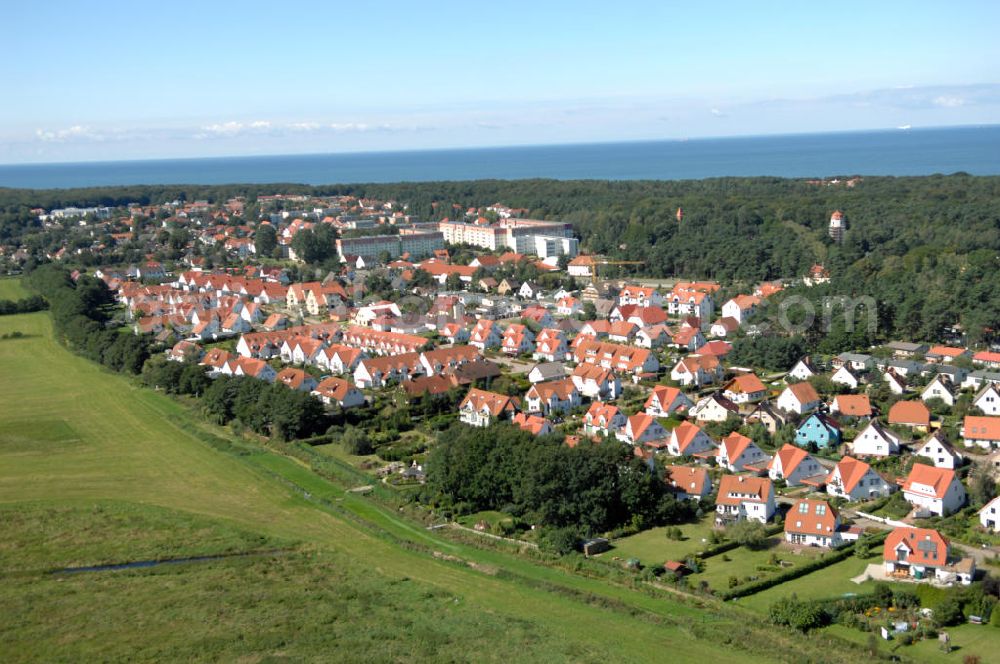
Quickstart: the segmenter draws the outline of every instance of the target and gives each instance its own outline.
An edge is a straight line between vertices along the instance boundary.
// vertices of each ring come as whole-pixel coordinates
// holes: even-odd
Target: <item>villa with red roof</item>
[[[776,402],[776,405],[779,409],[790,413],[803,414],[817,408],[820,404],[820,398],[818,394],[811,384],[807,382],[801,382],[790,385],[781,393]]]
[[[655,386],[644,404],[645,412],[654,417],[668,417],[675,412],[689,409],[695,404],[679,388],[668,386],[659,385]]]
[[[525,397],[525,410],[530,413],[541,413],[545,415],[552,413],[569,411],[581,404],[580,396],[571,377],[559,380],[547,381],[532,385]]]
[[[758,401],[764,398],[767,392],[764,384],[754,373],[748,373],[736,376],[723,386],[723,394],[730,400],[737,404]]]
[[[338,377],[327,377],[319,383],[312,393],[320,399],[325,404],[335,404],[345,409],[363,405],[365,400],[363,393],[346,380]]]
[[[667,453],[674,456],[691,456],[711,450],[716,446],[712,440],[701,428],[689,421],[685,421],[672,430],[666,448]]]
[[[939,516],[946,516],[960,509],[966,503],[966,491],[953,469],[938,468],[916,462],[902,485],[903,495],[905,499],[916,507]]]
[[[962,436],[966,445],[975,445],[987,450],[1000,448],[1000,417],[980,416],[966,416],[963,421]]]
[[[628,418],[625,425],[616,435],[619,440],[634,445],[639,445],[655,441],[661,441],[668,436],[667,431],[652,417],[644,413],[638,413]]]
[[[595,401],[591,405],[584,417],[584,430],[587,434],[608,436],[616,434],[627,423],[627,418],[616,406]]]
[[[543,417],[536,415],[527,414],[522,412],[514,415],[511,422],[523,430],[538,436],[551,434],[554,430],[551,423]]]
[[[930,423],[930,411],[922,401],[897,401],[890,409],[888,415],[888,420],[891,425],[905,426],[920,430],[926,431]]]
[[[887,496],[896,490],[895,486],[888,482],[865,462],[846,455],[838,463],[826,479],[826,490],[829,495],[844,498],[850,501],[866,500],[874,498]]]
[[[465,423],[474,426],[485,427],[500,419],[510,419],[520,410],[520,401],[516,398],[476,388],[471,388],[459,406],[460,420]]]
[[[691,499],[698,501],[710,495],[713,487],[711,478],[705,468],[682,466],[668,466],[665,470],[665,480],[675,497],[679,500]]]
[[[721,476],[716,503],[716,524],[721,525],[741,520],[753,520],[762,523],[768,522],[775,513],[776,508],[774,487],[770,479],[743,475],[728,475]]]
[[[785,541],[792,544],[833,548],[841,546],[844,542],[840,529],[841,525],[838,512],[826,500],[801,499],[792,505],[786,516],[784,526],[784,533]]]
[[[804,483],[815,485],[823,484],[829,472],[816,459],[803,449],[791,444],[786,444],[780,448],[772,459],[768,467],[768,475],[773,480],[783,479],[788,486],[797,486]]]
[[[718,466],[733,472],[740,472],[751,466],[762,467],[770,461],[770,457],[754,443],[752,439],[734,431],[722,439],[716,453],[716,461]]]
[[[899,527],[888,533],[883,546],[883,557],[886,575],[890,577],[907,577],[917,580],[927,580],[934,579],[944,582],[958,582],[964,585],[970,584],[975,574],[975,560],[969,557],[954,562],[949,541],[934,529]]]

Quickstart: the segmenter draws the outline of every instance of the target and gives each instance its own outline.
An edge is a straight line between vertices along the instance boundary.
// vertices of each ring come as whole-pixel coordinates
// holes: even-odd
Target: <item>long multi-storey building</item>
[[[561,255],[576,256],[579,250],[578,241],[573,235],[571,223],[521,219],[507,219],[496,223],[469,223],[461,221],[444,220],[438,223],[438,227],[446,242],[453,244],[468,244],[492,250],[506,248],[518,253],[530,253],[542,258],[557,257]]]
[[[388,254],[390,258],[397,258],[407,253],[411,259],[418,259],[433,255],[435,250],[444,248],[445,237],[440,231],[424,232],[417,232],[406,229],[401,229],[399,235],[378,235],[350,238],[343,238],[336,240],[337,252],[342,261],[347,256],[359,256],[367,260],[376,260],[383,252]]]

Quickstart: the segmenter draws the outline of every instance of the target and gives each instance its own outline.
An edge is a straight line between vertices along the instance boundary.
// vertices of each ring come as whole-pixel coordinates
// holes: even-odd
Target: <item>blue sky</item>
[[[0,11],[5,27],[5,56],[0,68],[0,163],[387,150],[604,141],[1000,123],[1000,2],[544,2],[253,2],[82,2],[10,0]]]

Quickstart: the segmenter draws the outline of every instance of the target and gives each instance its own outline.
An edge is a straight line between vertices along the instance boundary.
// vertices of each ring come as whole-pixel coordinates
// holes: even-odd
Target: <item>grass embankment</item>
[[[231,559],[158,568],[56,578],[40,573],[2,584],[0,643],[8,661],[149,658],[236,659],[244,655],[310,657],[363,659],[436,658],[441,651],[458,660],[508,659],[515,656],[558,661],[659,660],[665,651],[676,661],[696,661],[708,656],[745,661],[787,660],[797,643],[782,635],[758,654],[736,649],[707,634],[695,635],[720,620],[720,633],[732,632],[732,619],[714,616],[685,603],[574,575],[499,552],[448,541],[324,480],[298,462],[247,444],[240,454],[212,448],[230,446],[225,431],[200,423],[180,403],[131,383],[67,352],[53,341],[47,313],[0,318],[0,333],[19,330],[29,337],[0,341],[0,503],[7,510],[23,511],[29,525],[35,509],[65,510],[107,501],[169,510],[167,535],[121,537],[117,527],[96,528],[91,535],[65,541],[68,562],[124,561],[134,557],[176,557],[212,549],[207,543],[193,546],[208,520],[222,549],[244,543],[235,531],[275,540],[302,542],[305,553],[271,559]],[[37,531],[4,526],[5,539],[22,550],[13,568],[32,571],[54,564],[52,542],[39,547]],[[433,551],[475,562],[478,568],[433,557]]]

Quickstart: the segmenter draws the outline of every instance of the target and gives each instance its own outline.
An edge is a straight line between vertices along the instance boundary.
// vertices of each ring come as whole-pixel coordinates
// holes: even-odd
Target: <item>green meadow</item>
[[[432,532],[373,501],[319,476],[307,465],[205,423],[186,406],[71,354],[52,340],[49,315],[42,313],[0,317],[0,335],[19,330],[26,337],[0,340],[0,652],[4,661],[238,660],[253,661],[497,661],[517,658],[532,661],[744,661],[850,661],[858,656],[845,642],[807,638],[748,622],[740,608],[636,587],[634,583],[584,575],[494,549],[484,549]],[[164,560],[225,554],[223,558],[116,571],[52,573],[61,568],[145,560]]]

